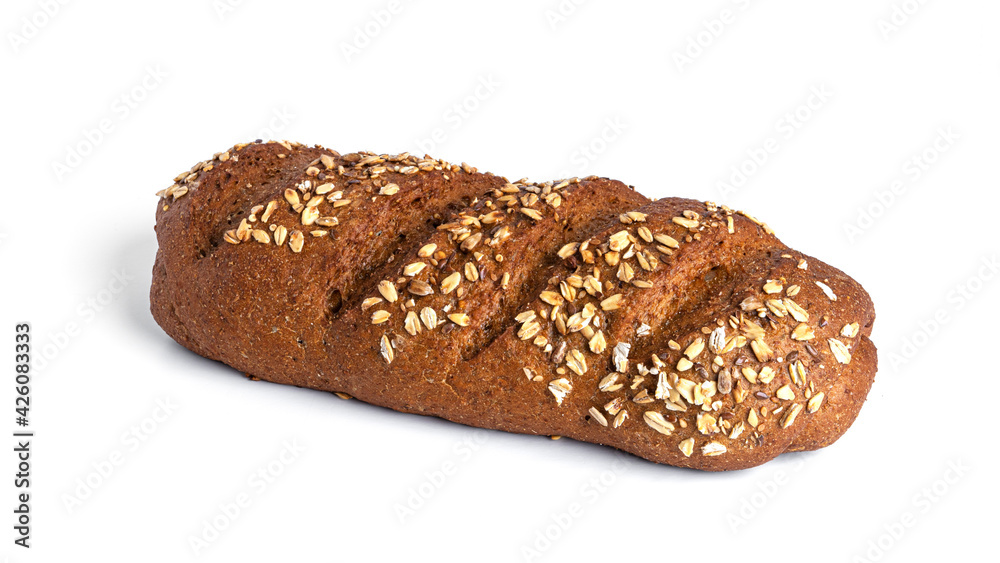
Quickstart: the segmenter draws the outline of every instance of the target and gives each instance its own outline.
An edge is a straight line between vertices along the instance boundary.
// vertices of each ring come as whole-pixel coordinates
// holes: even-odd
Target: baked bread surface
[[[836,441],[856,419],[877,370],[876,350],[869,338],[876,315],[865,289],[841,271],[785,246],[756,217],[711,203],[673,197],[652,201],[620,182],[597,177],[536,184],[479,172],[472,167],[408,155],[348,154],[289,142],[240,144],[180,174],[160,196],[156,218],[157,250],[151,290],[151,310],[158,324],[180,345],[259,379],[334,392],[400,411],[436,416],[464,424],[521,433],[558,436],[612,446],[656,462],[713,471],[754,467],[784,452],[822,448]]]

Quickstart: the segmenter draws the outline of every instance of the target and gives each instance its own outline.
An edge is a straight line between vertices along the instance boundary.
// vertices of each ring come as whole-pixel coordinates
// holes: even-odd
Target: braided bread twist
[[[345,394],[399,411],[431,415],[469,425],[521,433],[562,436],[615,447],[656,462],[708,470],[740,469],[760,464],[783,452],[821,448],[838,439],[856,418],[877,370],[876,349],[869,339],[875,314],[864,288],[839,270],[786,247],[757,218],[713,204],[674,198],[651,201],[619,182],[595,177],[537,184],[477,172],[473,167],[406,155],[346,154],[295,142],[241,144],[179,175],[161,195],[156,226],[159,245],[151,290],[152,313],[162,328],[184,347],[261,379]]]

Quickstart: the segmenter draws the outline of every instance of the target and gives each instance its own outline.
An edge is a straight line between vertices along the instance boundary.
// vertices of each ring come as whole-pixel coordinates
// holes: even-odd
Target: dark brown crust
[[[151,306],[155,319],[172,338],[191,350],[264,380],[342,393],[395,410],[437,416],[465,424],[522,433],[564,436],[615,447],[657,462],[706,470],[741,469],[763,463],[785,451],[823,448],[839,438],[856,418],[874,378],[878,363],[870,335],[875,311],[865,290],[841,271],[787,248],[754,218],[691,200],[670,198],[652,202],[618,181],[594,178],[547,187],[522,185],[515,197],[560,193],[559,207],[517,199],[507,208],[501,204],[508,180],[469,168],[424,159],[419,172],[402,169],[419,159],[389,161],[376,177],[354,156],[293,144],[257,143],[239,146],[195,168],[164,194],[157,211],[158,252],[152,277]],[[621,293],[623,308],[598,314],[608,350],[591,353],[582,332],[562,336],[552,322],[539,333],[581,351],[589,369],[576,374],[542,345],[518,338],[517,314],[529,310],[550,312],[539,294],[576,272],[591,272],[580,252],[562,260],[556,252],[568,243],[587,241],[607,253],[610,236],[623,230],[660,262],[652,271],[641,270],[631,256],[638,278],[651,282],[652,288],[638,288],[619,280],[601,256],[601,293],[576,299],[578,306]],[[279,202],[270,222],[295,228],[300,219],[282,195],[304,181],[333,184],[351,203],[336,210],[339,223],[328,236],[314,239],[306,232],[303,251],[251,240],[234,245],[224,241],[256,205]],[[679,413],[663,409],[663,400],[646,404],[624,401],[630,417],[620,428],[598,424],[587,411],[603,405],[616,396],[633,397],[645,389],[653,396],[658,375],[648,375],[632,390],[638,362],[650,367],[653,353],[667,365],[662,370],[696,382],[714,382],[721,367],[733,370],[741,388]],[[402,275],[403,266],[420,260],[418,249],[433,241],[443,256],[413,278],[433,281],[434,295],[418,297],[410,312],[432,307],[442,319],[448,311],[468,314],[469,327],[447,322],[412,336],[403,329],[409,277]],[[706,347],[688,371],[677,369],[685,347],[722,325],[731,337],[741,333],[740,314],[758,325],[775,358],[762,363],[748,344],[717,355]],[[791,285],[801,286],[793,300],[807,312],[816,337],[807,343],[790,337],[798,321],[740,309],[746,298],[785,298]],[[482,225],[482,257],[457,248],[455,221],[500,210],[497,225]],[[598,389],[598,382],[612,371],[611,350],[618,341],[632,344],[625,389],[610,393]],[[439,287],[445,277],[468,262],[480,264],[479,279],[445,296]],[[639,227],[680,240],[679,248],[659,253],[637,235]],[[363,309],[362,300],[379,296],[378,282],[392,281],[402,299]],[[771,384],[753,383],[738,373],[744,367],[760,370],[767,366],[777,372]],[[643,421],[644,411],[659,411],[673,428],[667,436]],[[836,360],[827,342],[835,338],[847,344],[853,357],[846,365]],[[704,434],[695,428],[698,411],[713,417],[722,430]],[[745,422],[751,409],[780,408],[785,412],[763,417],[755,429]],[[559,405],[548,383],[565,377],[573,388]],[[809,375],[801,385],[790,378],[788,368],[796,354]],[[723,455],[704,456],[700,448],[711,440],[727,447]],[[817,413],[805,408],[807,398],[821,392],[827,396]],[[673,219],[697,212],[699,226],[687,229]],[[642,222],[624,225],[619,216],[631,210],[645,214]],[[767,296],[762,289],[769,280],[783,280],[781,294]],[[773,397],[785,383],[796,392],[792,402]],[[781,422],[796,402],[803,410],[785,429]],[[509,227],[510,237],[487,246],[500,227]],[[372,324],[375,309],[392,313],[388,322]],[[856,337],[838,335],[850,322],[860,325]],[[384,361],[381,342],[393,343],[392,363]],[[691,437],[697,447],[690,456],[678,444]],[[728,437],[738,421],[746,428],[739,437]],[[654,328],[648,336],[635,335],[642,323]],[[832,287],[836,301],[827,296],[816,281]],[[398,185],[398,193],[378,195],[389,184]]]

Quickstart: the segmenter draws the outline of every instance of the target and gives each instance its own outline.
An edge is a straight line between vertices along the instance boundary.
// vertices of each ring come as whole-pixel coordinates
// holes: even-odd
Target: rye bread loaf
[[[156,227],[159,246],[153,273],[150,308],[158,324],[182,346],[260,379],[333,392],[400,411],[435,416],[468,425],[529,434],[561,436],[615,447],[656,462],[713,471],[755,467],[785,451],[819,449],[837,440],[856,419],[877,370],[876,350],[869,338],[875,316],[871,299],[859,284],[839,270],[783,245],[764,223],[747,214],[708,202],[671,198],[651,201],[618,181],[594,177],[545,183],[515,182],[462,165],[408,155],[344,154],[299,143],[239,144],[177,176],[173,185],[159,193]]]

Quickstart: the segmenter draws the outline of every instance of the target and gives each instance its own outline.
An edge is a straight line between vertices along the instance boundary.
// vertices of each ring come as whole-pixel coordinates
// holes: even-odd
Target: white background
[[[457,561],[700,560],[921,561],[970,558],[995,536],[995,518],[981,509],[998,501],[994,423],[997,286],[995,265],[1000,58],[997,2],[904,0],[651,2],[404,1],[387,18],[388,0],[353,2],[180,1],[155,3],[12,0],[2,3],[3,203],[0,219],[3,305],[0,321],[4,374],[13,368],[14,322],[31,321],[37,358],[33,385],[32,532],[30,552],[13,544],[13,437],[0,440],[2,547],[10,561],[259,561],[424,560]],[[588,444],[488,432],[341,400],[330,394],[251,381],[227,367],[193,355],[166,337],[147,312],[157,191],[198,160],[257,136],[322,144],[342,151],[423,152],[514,178],[598,174],[623,180],[651,197],[674,195],[728,203],[765,219],[788,245],[836,265],[863,283],[876,303],[881,369],[861,417],[843,439],[823,451],[786,456],[751,471],[709,474],[659,466]],[[0,430],[14,432],[13,377],[0,384]],[[213,520],[227,527],[196,554],[191,544]],[[244,493],[250,502],[232,519],[221,508]],[[281,474],[262,486],[250,476],[263,467]],[[285,443],[305,449],[281,461]],[[735,166],[749,173],[730,190]]]

